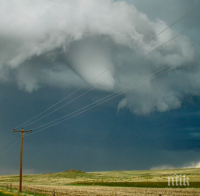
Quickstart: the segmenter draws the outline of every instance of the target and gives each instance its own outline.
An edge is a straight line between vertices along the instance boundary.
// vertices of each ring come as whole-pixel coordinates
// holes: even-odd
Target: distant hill
[[[63,172],[61,173],[85,173],[83,172],[84,171],[71,169]]]

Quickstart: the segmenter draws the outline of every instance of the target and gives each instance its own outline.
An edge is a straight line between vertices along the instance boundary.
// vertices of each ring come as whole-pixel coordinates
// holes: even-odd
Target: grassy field
[[[97,196],[114,196],[112,195],[129,196],[137,195],[144,196],[148,195],[155,196],[161,195],[164,196],[171,196],[169,195],[178,196],[192,196],[190,195],[200,196],[200,169],[194,169],[181,169],[159,170],[135,171],[120,171],[98,172],[85,172],[73,170],[66,171],[59,173],[54,173],[34,175],[23,175],[23,190],[26,195],[33,195],[34,191],[38,195],[54,195],[55,191],[57,196],[62,196],[66,195],[75,196],[79,195],[82,196],[86,196],[90,195]],[[19,176],[10,175],[8,176],[0,176],[0,189],[8,191],[13,191],[18,192],[19,182]],[[179,187],[175,186],[168,186],[168,176],[172,177],[174,174],[181,175],[186,175],[189,179],[190,186],[183,186]]]
[[[200,169],[186,168],[188,169],[180,169],[160,170],[126,171],[119,171],[97,172],[85,172],[73,170],[66,171],[59,173],[54,173],[34,175],[23,175],[23,183],[26,185],[51,185],[55,186],[76,185],[87,185],[110,186],[133,187],[155,187],[159,188],[168,187],[168,176],[173,176],[174,174],[181,175],[186,175],[189,179],[190,184],[190,188],[200,188]],[[0,183],[17,183],[19,180],[19,176],[15,176],[9,175],[11,176],[0,176]]]
[[[16,194],[7,193],[3,191],[0,191],[0,196],[15,196]]]

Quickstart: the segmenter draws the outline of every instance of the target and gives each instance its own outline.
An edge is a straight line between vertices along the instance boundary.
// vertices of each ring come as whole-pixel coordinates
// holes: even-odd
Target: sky
[[[29,174],[60,172],[71,169],[86,171],[138,170],[192,167],[200,167],[200,77],[199,48],[200,12],[199,1],[195,0],[103,0],[50,0],[44,1],[0,0],[0,151],[0,175],[19,173],[20,133],[13,133],[13,129],[20,130],[33,130],[32,134],[25,134],[24,141],[23,172]]]

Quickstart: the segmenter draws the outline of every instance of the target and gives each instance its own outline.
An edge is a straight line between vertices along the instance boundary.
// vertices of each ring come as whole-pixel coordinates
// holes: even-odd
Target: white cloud
[[[200,168],[200,162],[193,162],[188,164],[183,168]]]
[[[158,170],[171,169],[176,169],[172,166],[168,165],[162,165],[160,166],[152,167],[151,170]]]
[[[152,167],[151,170],[158,170],[169,169],[184,168],[200,168],[200,162],[192,162],[188,164],[183,165],[185,166],[176,167],[169,165],[163,165]]]
[[[196,166],[196,168],[200,168],[200,161]]]
[[[137,84],[138,80],[144,79],[147,81],[137,85],[129,91],[122,93],[124,97],[118,106],[118,110],[127,108],[135,114],[148,114],[155,111],[163,112],[181,107],[181,104],[185,96],[195,96],[200,94],[200,77],[199,63],[194,59],[189,60],[184,57],[193,53],[194,49],[189,39],[185,36],[181,36],[174,40],[143,60],[136,63],[137,59],[146,54],[173,37],[177,33],[174,29],[170,29],[154,40],[145,45],[142,49],[133,55],[133,51],[167,27],[166,23],[160,20],[152,21],[143,13],[137,10],[137,8],[122,1],[116,2],[109,0],[60,0],[42,1],[36,0],[34,1],[28,0],[11,1],[1,0],[0,6],[0,80],[5,81],[16,81],[19,87],[29,92],[36,90],[41,86],[47,85],[51,85],[69,88],[77,88],[86,82],[94,86],[103,90],[114,92],[126,87],[131,84]],[[147,77],[166,66],[178,68],[174,70],[153,79]],[[94,78],[103,72],[105,73],[94,80]]]

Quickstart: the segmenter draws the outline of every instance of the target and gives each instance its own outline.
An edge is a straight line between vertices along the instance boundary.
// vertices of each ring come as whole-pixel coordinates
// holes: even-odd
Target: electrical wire
[[[31,124],[33,124],[28,122],[30,122],[43,114],[59,104],[60,103],[62,102],[73,95],[77,92],[79,91],[88,85],[89,84],[85,84],[67,96],[50,107],[37,115],[29,120],[16,127],[16,129],[21,126],[27,126]],[[135,50],[130,54],[124,57],[122,60],[126,58],[130,55],[134,53],[140,49],[145,45],[147,44],[154,39],[160,35],[171,27],[173,26],[184,18],[188,16],[190,14],[196,10],[200,7],[200,5],[199,5],[193,9],[180,18],[176,21],[163,30],[155,36],[148,41],[146,42]],[[81,97],[87,93],[94,89],[94,87],[84,93],[73,100],[64,105],[63,107],[68,104]],[[92,81],[96,79],[102,75],[114,66],[111,66],[103,72],[92,79]],[[56,110],[55,110],[51,112],[47,115],[46,114],[43,118],[49,115],[58,110],[57,108]],[[42,119],[42,118],[39,119],[34,121],[33,123],[34,123]],[[58,108],[62,108],[62,106]],[[25,124],[30,123],[27,125]]]
[[[5,137],[3,139],[0,144],[0,149],[2,145],[3,146],[5,143],[5,141],[6,143],[9,138],[11,138],[9,139],[13,138],[14,135],[10,135],[11,133],[10,131],[9,134]]]
[[[133,84],[117,92],[110,95],[105,98],[99,100],[94,103],[91,104],[80,109],[65,116],[65,117],[69,116],[69,117],[61,121],[55,123],[49,126],[34,132],[31,135],[42,131],[46,129],[56,125],[70,119],[87,111],[95,107],[112,99],[119,96],[124,93],[134,88],[135,87],[134,85],[136,84]],[[168,66],[164,68],[152,74],[151,74],[149,78],[145,77],[140,83],[140,81],[136,83],[138,83],[141,84],[154,78],[165,73],[169,72],[171,70],[176,69],[176,67],[170,67]],[[192,54],[193,55],[196,53]],[[106,99],[107,98],[109,99]],[[84,111],[81,111],[82,110]],[[73,114],[75,115],[72,115]]]
[[[39,121],[40,120],[50,115],[56,111],[57,111],[62,108],[78,99],[79,98],[86,94],[96,88],[94,87],[90,89],[84,93],[80,95],[72,100],[61,106],[51,112],[36,120],[32,122],[27,125],[25,126],[27,126]],[[135,62],[133,63],[137,63],[138,62],[147,56],[161,47],[168,43],[182,34],[194,26],[196,26],[200,21],[198,21],[198,22],[194,24],[180,33],[175,36],[171,39],[166,42],[153,50],[140,58]],[[105,81],[101,82],[101,84],[105,82],[109,79],[112,79],[110,78],[106,79]]]
[[[143,59],[147,56],[153,52],[157,50],[168,43],[176,38],[191,28],[195,26],[200,23],[200,19],[199,21],[187,28],[181,32],[179,33],[175,36],[166,42],[161,45],[155,49],[148,53],[147,54],[136,61],[137,62]],[[52,121],[43,125],[41,125],[38,127],[32,128],[35,129],[36,129],[48,124],[55,122],[55,121],[65,117],[66,115],[65,116]]]
[[[104,103],[104,101],[104,100],[108,98],[109,101],[111,97],[116,94],[121,92],[121,90],[118,91],[113,93],[95,102],[83,107],[82,108],[68,114],[64,116],[50,122],[39,126],[34,128],[34,130],[45,126],[49,124],[53,123],[57,121],[72,115],[73,114],[78,112],[79,111],[84,110],[82,109],[86,109],[91,106],[92,106],[91,108],[93,108],[93,104],[94,106],[95,104],[99,105],[99,101],[100,103]],[[163,70],[165,69],[167,68],[163,68]],[[102,100],[103,102],[101,102]],[[60,122],[62,122],[61,120]]]
[[[6,152],[16,145],[19,141],[20,140],[17,140],[5,150],[2,152],[0,152],[0,155],[4,154]]]
[[[10,138],[6,137],[4,140],[0,145],[0,149],[1,149],[5,148],[3,147],[7,145],[7,143],[11,141],[11,139],[12,141],[14,137],[15,139],[16,135],[13,134]],[[9,136],[10,136],[10,135],[9,134]]]

